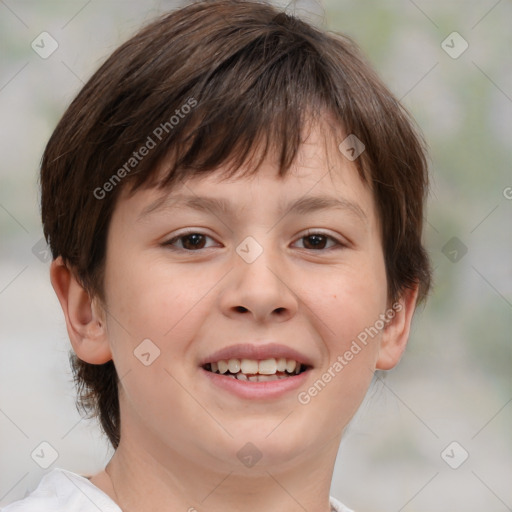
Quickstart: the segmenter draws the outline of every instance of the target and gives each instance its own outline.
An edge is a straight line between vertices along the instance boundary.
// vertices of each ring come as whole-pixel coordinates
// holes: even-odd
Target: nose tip
[[[278,319],[282,321],[292,317],[298,309],[297,299],[294,294],[286,284],[286,276],[279,276],[269,265],[270,253],[266,252],[252,263],[241,262],[237,270],[232,276],[232,288],[224,293],[223,305],[230,314],[250,313],[260,321],[270,318]],[[277,263],[273,254],[272,256],[273,264]]]

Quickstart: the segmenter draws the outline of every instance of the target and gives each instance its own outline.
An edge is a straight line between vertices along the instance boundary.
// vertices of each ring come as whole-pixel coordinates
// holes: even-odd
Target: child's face
[[[366,343],[352,344],[366,328],[374,327],[390,307],[378,219],[370,190],[362,183],[354,165],[337,152],[334,140],[327,145],[321,132],[314,130],[300,152],[298,162],[284,180],[277,179],[277,168],[266,162],[255,177],[220,182],[218,174],[192,179],[169,193],[153,189],[139,190],[130,198],[123,193],[113,215],[108,236],[105,279],[107,341],[120,379],[121,437],[161,456],[171,455],[228,468],[240,463],[235,454],[249,441],[264,455],[256,467],[275,466],[286,459],[291,464],[304,461],[336,443],[364,397],[376,367],[388,367],[397,361],[403,347],[392,352],[389,326],[368,338]],[[296,351],[311,369],[303,374],[262,384],[241,381],[210,373],[200,366],[205,362],[217,362],[214,352],[241,344],[259,346],[270,343],[278,344]],[[221,199],[231,204],[232,211],[203,211],[186,207],[157,209],[140,217],[152,202],[163,195]],[[288,204],[320,197],[346,202],[341,208],[288,211]],[[188,230],[201,236],[176,239],[172,247],[163,244]],[[161,351],[157,358],[151,344],[137,348],[147,338]],[[308,230],[323,237],[306,237]],[[133,353],[149,352],[139,360]],[[319,378],[316,393],[310,389]]]

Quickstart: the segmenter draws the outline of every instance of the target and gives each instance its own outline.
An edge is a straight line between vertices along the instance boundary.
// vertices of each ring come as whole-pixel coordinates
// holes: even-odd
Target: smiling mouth
[[[225,377],[252,382],[263,382],[291,378],[304,372],[309,370],[310,367],[295,360],[282,358],[272,358],[263,360],[245,359],[237,359],[221,360],[214,362],[207,363],[201,367],[210,372],[222,375]]]

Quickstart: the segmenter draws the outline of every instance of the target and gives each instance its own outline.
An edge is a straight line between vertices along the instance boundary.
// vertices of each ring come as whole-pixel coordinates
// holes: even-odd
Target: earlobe
[[[50,270],[50,279],[63,311],[65,318],[68,334],[74,351],[81,360],[93,364],[102,364],[112,359],[107,333],[104,311],[96,300],[92,299],[77,279],[75,275],[68,267],[60,256],[51,263]]]
[[[418,285],[413,288],[406,288],[397,302],[392,307],[394,314],[384,329],[382,337],[377,361],[376,365],[376,369],[383,370],[389,370],[396,366],[400,360],[408,341],[411,324],[416,304],[418,293]]]

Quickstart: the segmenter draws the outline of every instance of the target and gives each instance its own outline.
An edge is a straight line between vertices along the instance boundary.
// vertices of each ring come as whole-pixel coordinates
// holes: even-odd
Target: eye
[[[344,247],[345,245],[333,237],[329,235],[319,232],[309,232],[303,236],[298,239],[301,240],[306,240],[305,247],[302,247],[308,250],[319,250],[326,249],[326,242],[330,241],[334,242],[334,246]]]
[[[176,236],[161,245],[171,248],[173,250],[181,250],[191,252],[212,247],[205,245],[207,239],[213,240],[211,237],[203,233],[194,231],[189,231]],[[334,246],[344,247],[345,245],[335,238],[321,232],[309,232],[298,239],[305,241],[303,248],[307,250],[323,250],[330,249]],[[326,247],[330,240],[332,244],[330,247]]]
[[[212,238],[205,234],[198,232],[192,231],[188,231],[190,232],[183,233],[163,243],[162,245],[167,246],[174,250],[183,250],[192,252],[197,249],[205,249],[205,240],[209,238],[209,239],[213,240]],[[175,247],[176,242],[181,243],[181,246]]]

